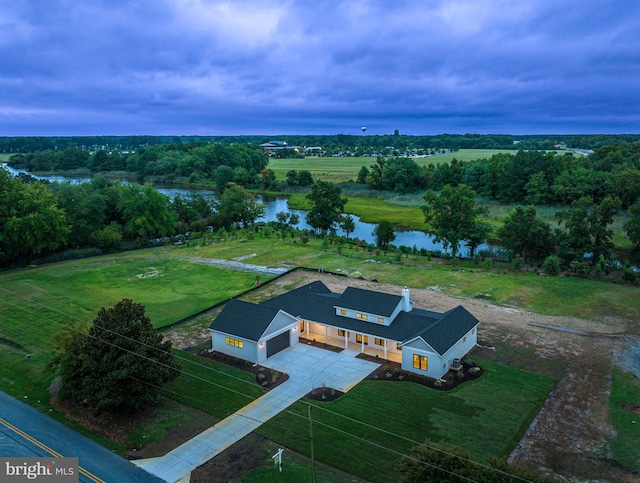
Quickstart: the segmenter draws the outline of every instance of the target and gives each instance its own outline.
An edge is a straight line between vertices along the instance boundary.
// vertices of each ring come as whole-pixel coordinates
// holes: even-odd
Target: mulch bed
[[[321,342],[300,337],[298,342],[305,345],[311,345],[311,346],[327,350],[338,353],[343,351],[345,349],[340,347]]]
[[[382,364],[378,368],[367,376],[365,380],[408,382],[416,383],[437,390],[444,391],[448,391],[466,382],[474,380],[480,377],[484,373],[484,369],[475,365],[470,366],[464,365],[462,371],[464,375],[460,380],[457,375],[457,371],[450,371],[442,378],[443,384],[438,386],[435,379],[403,370],[400,363],[391,361],[387,362],[376,358],[372,356],[360,353],[357,357],[363,359]],[[473,375],[468,372],[469,367],[478,367],[478,371]]]
[[[210,352],[206,349],[198,353],[198,355],[215,361],[253,374],[255,378],[256,383],[266,390],[271,390],[288,380],[289,376],[285,373],[280,372],[248,361],[216,352]]]

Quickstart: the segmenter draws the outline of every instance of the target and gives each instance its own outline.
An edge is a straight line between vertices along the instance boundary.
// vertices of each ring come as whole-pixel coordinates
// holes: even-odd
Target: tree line
[[[196,192],[171,198],[159,192],[149,184],[115,182],[99,176],[81,184],[63,183],[44,183],[28,175],[13,176],[7,171],[0,168],[0,198],[4,200],[0,208],[0,267],[20,263],[29,263],[35,259],[66,249],[96,248],[103,251],[110,251],[129,246],[144,246],[155,240],[174,236],[193,230],[201,233],[207,230],[228,229],[235,225],[250,225],[264,213],[264,208],[245,188],[230,182],[217,199]]]
[[[286,141],[289,145],[308,146],[320,146],[329,151],[358,148],[358,152],[364,152],[368,149],[379,150],[391,146],[397,149],[430,149],[435,147],[454,150],[463,149],[484,149],[549,150],[561,143],[570,148],[594,149],[609,145],[624,143],[630,144],[640,140],[640,135],[630,134],[606,135],[520,135],[472,134],[405,135],[396,130],[391,134],[362,135],[358,134],[265,136],[261,135],[227,136],[46,136],[0,137],[0,153],[32,153],[36,151],[62,151],[71,147],[94,152],[102,149],[106,150],[133,151],[139,148],[167,144],[176,146],[198,144],[244,145],[257,146],[277,138]]]

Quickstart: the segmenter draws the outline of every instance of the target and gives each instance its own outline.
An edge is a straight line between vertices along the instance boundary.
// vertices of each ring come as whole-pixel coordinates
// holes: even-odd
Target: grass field
[[[247,257],[249,263],[267,266],[302,266],[418,288],[428,287],[457,296],[474,297],[479,293],[498,304],[530,308],[546,314],[586,317],[606,325],[613,315],[628,320],[640,320],[640,289],[568,277],[549,277],[528,273],[515,274],[501,269],[483,270],[468,262],[445,263],[423,257],[403,257],[399,264],[392,255],[369,253],[349,246],[339,257],[335,245],[323,250],[320,240],[314,239],[303,245],[297,239],[255,236],[214,244],[156,248],[0,272],[0,388],[47,412],[49,396],[47,389],[54,375],[43,370],[50,358],[53,337],[68,319],[92,320],[101,306],[111,306],[125,297],[144,304],[154,324],[160,328],[252,288],[256,275],[207,266],[202,260]],[[405,383],[365,382],[334,403],[319,404],[341,416],[314,408],[318,435],[316,454],[322,460],[377,481],[386,480],[398,456],[390,453],[380,457],[380,449],[367,441],[374,441],[403,453],[427,437],[440,445],[459,445],[481,460],[491,455],[505,456],[515,445],[554,383],[553,378],[482,360],[487,372],[482,378],[446,394]],[[179,352],[180,361],[185,373],[165,388],[164,395],[183,405],[223,418],[262,393],[244,372]],[[264,427],[264,434],[300,452],[308,454],[308,430],[305,404],[299,403]],[[164,426],[175,421],[166,410],[158,427],[135,428],[130,438],[138,441],[142,433],[161,438]],[[611,395],[618,401],[636,401],[637,393],[626,393],[629,384],[624,381]],[[620,459],[636,457],[619,446]],[[405,439],[393,439],[379,429],[402,435]],[[125,449],[122,445],[102,442],[120,452]],[[612,412],[612,418],[627,417],[627,413]],[[624,441],[636,441],[630,432]],[[368,427],[343,416],[363,421]]]
[[[441,392],[409,382],[364,381],[333,403],[316,403],[312,411],[314,430],[315,453],[319,459],[341,469],[355,473],[371,481],[390,481],[397,477],[396,466],[399,458],[398,453],[407,454],[410,448],[426,441],[443,448],[459,447],[474,455],[474,459],[482,461],[491,456],[506,457],[521,437],[555,384],[555,379],[490,362],[476,359],[485,369],[485,374],[478,380],[465,384],[450,392]],[[299,402],[260,428],[259,433],[301,453],[309,454],[308,403]]]
[[[611,449],[616,459],[624,465],[640,473],[640,416],[639,412],[640,392],[640,380],[631,374],[614,369],[612,377],[612,388],[610,398],[610,420],[617,430],[617,437],[611,441]]]
[[[273,170],[278,180],[285,180],[287,172],[291,170],[309,170],[315,180],[329,181],[339,183],[351,180],[355,180],[362,166],[369,167],[377,161],[375,157],[310,157],[306,158],[284,159],[270,159],[268,168]],[[419,158],[411,158],[420,166],[425,166],[431,164],[449,163],[454,157],[460,161],[468,161],[478,159],[488,158],[497,153],[502,152],[514,153],[517,151],[503,150],[463,149],[456,152],[435,156]]]

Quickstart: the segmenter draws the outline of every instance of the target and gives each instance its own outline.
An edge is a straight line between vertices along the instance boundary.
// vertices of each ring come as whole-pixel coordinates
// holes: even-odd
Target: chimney
[[[406,285],[402,291],[402,307],[401,305],[402,310],[406,312],[410,312],[412,308],[411,302],[410,299],[410,292]]]

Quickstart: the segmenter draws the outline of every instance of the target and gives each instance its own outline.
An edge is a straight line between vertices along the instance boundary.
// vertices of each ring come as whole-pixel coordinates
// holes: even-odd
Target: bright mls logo
[[[78,458],[0,458],[0,483],[28,482],[33,481],[37,482],[58,483],[78,483]]]

